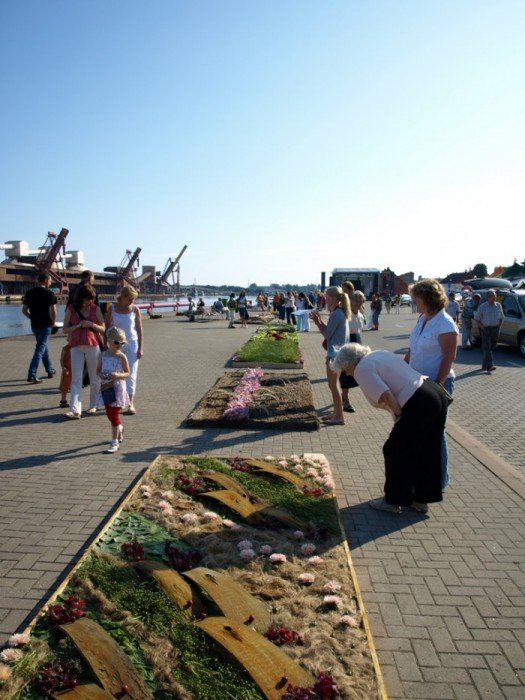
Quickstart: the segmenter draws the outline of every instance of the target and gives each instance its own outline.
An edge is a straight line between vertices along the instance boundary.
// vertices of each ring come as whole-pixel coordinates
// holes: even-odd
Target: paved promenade
[[[259,456],[323,451],[331,462],[335,475],[342,515],[389,694],[391,698],[454,698],[519,699],[525,698],[525,461],[523,397],[525,393],[525,363],[513,349],[497,350],[495,376],[478,373],[480,351],[458,354],[457,396],[451,408],[449,425],[452,483],[442,504],[433,505],[428,516],[412,513],[396,516],[372,511],[365,502],[381,494],[383,478],[381,447],[392,425],[387,415],[370,407],[358,389],[352,391],[352,402],[358,409],[343,426],[324,427],[316,433],[186,429],[182,422],[196,403],[223,372],[227,358],[250,336],[254,328],[230,330],[221,322],[194,323],[167,317],[157,321],[145,320],[146,353],[140,369],[136,417],[125,417],[125,441],[116,456],[103,453],[109,439],[109,424],[105,416],[85,417],[79,422],[65,422],[58,407],[57,378],[32,387],[24,382],[34,340],[28,337],[0,340],[0,644],[27,620],[104,521],[135,477],[160,453],[206,453]],[[330,405],[320,335],[315,331],[301,336],[301,345],[314,392],[316,406],[321,412]],[[380,332],[365,334],[369,344],[402,353],[415,318],[405,307],[399,316],[382,314]],[[51,338],[52,355],[57,363],[63,339]]]

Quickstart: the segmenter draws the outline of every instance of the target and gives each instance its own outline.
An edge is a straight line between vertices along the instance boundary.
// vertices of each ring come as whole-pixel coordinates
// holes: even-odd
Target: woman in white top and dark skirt
[[[404,359],[416,371],[443,385],[447,392],[453,395],[455,375],[452,365],[456,356],[458,329],[452,318],[445,312],[446,294],[441,284],[436,279],[423,279],[412,286],[410,290],[420,315],[411,333],[410,338],[409,350]],[[442,487],[445,488],[449,483],[448,460],[448,449],[444,432],[442,451]]]
[[[405,363],[402,358],[388,351],[382,350],[373,351],[368,347],[355,343],[350,343],[341,348],[330,364],[335,373],[342,371],[355,377],[366,398],[373,406],[387,410],[392,416],[395,425],[383,447],[385,466],[385,478],[384,497],[370,502],[372,508],[393,513],[400,513],[403,507],[410,507],[425,514],[428,510],[428,503],[442,501],[441,474],[441,446],[448,406],[447,395],[442,386],[417,372]]]
[[[106,314],[106,327],[116,326],[124,331],[126,338],[126,343],[122,348],[128,361],[130,373],[126,380],[126,385],[129,401],[127,413],[132,415],[137,412],[134,404],[139,360],[143,357],[143,334],[142,321],[140,309],[133,303],[138,295],[136,290],[129,286],[124,286],[117,298],[117,304],[109,305]]]

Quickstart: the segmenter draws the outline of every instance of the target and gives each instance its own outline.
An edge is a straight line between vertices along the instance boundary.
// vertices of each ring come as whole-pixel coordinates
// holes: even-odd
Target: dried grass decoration
[[[303,372],[275,371],[256,369],[238,370],[225,373],[205,395],[186,420],[188,427],[210,427],[276,429],[300,431],[305,430],[318,430],[320,425],[314,406],[312,389],[307,374]]]
[[[21,648],[3,651],[0,692],[14,698],[25,686],[23,698],[43,697],[35,689],[47,687],[51,696],[104,697],[104,689],[115,697],[192,698],[200,700],[223,698],[291,700],[295,698],[373,698],[382,696],[350,573],[328,462],[322,456],[258,459],[160,456],[146,473],[139,487],[72,578],[66,590],[38,621],[29,640],[23,639]],[[231,492],[274,505],[308,526],[299,530],[271,517],[254,522],[246,521],[218,502],[209,510],[209,493],[235,485]],[[70,610],[77,622],[62,624],[62,617],[69,620]],[[104,653],[92,654],[95,640]]]

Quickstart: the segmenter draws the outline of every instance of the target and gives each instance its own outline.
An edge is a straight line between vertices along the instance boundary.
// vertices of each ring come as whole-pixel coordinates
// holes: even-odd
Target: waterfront
[[[27,335],[31,333],[30,321],[22,313],[22,304],[18,302],[0,304],[0,338],[16,337],[22,335]],[[169,307],[178,301],[182,312],[187,306],[187,297],[167,297],[164,299],[155,298],[151,300],[160,313],[173,311]],[[57,321],[63,321],[65,310],[65,304],[57,304]],[[206,306],[209,306],[218,298],[203,296]],[[137,298],[137,303],[148,303],[151,299],[148,297]],[[255,304],[255,297],[248,297],[248,300]],[[144,316],[147,313],[145,307],[141,311]],[[163,303],[167,305],[163,310]]]

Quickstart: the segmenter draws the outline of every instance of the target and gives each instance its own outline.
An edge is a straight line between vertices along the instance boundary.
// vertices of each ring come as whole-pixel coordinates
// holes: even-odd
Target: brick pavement
[[[365,501],[380,494],[383,477],[381,446],[391,426],[388,417],[370,407],[357,389],[351,395],[358,410],[343,427],[328,427],[314,433],[285,433],[272,431],[188,430],[181,424],[194,405],[222,373],[226,359],[252,331],[226,329],[221,322],[196,323],[168,318],[146,322],[146,355],[140,370],[137,417],[125,417],[125,441],[118,455],[103,455],[109,432],[106,417],[83,418],[79,423],[64,422],[58,409],[57,379],[35,387],[23,382],[32,344],[30,337],[0,340],[0,415],[2,430],[2,460],[0,464],[0,643],[26,620],[55,582],[70,565],[134,479],[158,452],[275,455],[305,452],[324,452],[333,465],[343,517],[390,698],[524,698],[525,596],[523,500],[460,445],[450,440],[453,483],[442,504],[432,506],[430,517],[410,513],[396,517],[371,511]],[[523,470],[522,454],[516,454],[521,436],[505,429],[523,398],[523,362],[514,353],[497,377],[473,376],[459,381],[452,419]],[[318,409],[330,404],[319,335],[313,332],[300,338]],[[403,315],[382,318],[382,331],[366,335],[369,342],[400,351],[413,318],[405,309]],[[472,399],[493,421],[473,420]],[[51,343],[53,357],[57,359],[62,341],[54,336]]]

